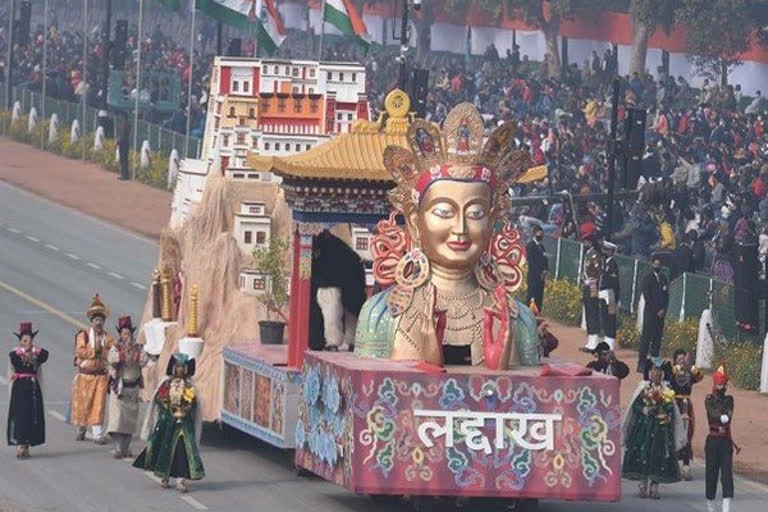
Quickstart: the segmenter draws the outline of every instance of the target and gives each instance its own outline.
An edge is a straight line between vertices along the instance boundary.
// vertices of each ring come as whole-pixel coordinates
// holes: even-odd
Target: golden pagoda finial
[[[162,321],[169,322],[173,320],[172,310],[171,287],[171,281],[170,270],[166,267],[162,272],[160,281],[162,290]]]
[[[153,318],[162,318],[162,313],[161,280],[161,274],[159,268],[156,267],[153,271],[152,276],[152,310]]]
[[[385,133],[391,135],[404,135],[407,131],[409,125],[408,116],[411,106],[411,102],[408,94],[399,88],[395,88],[387,94],[385,101],[385,108],[388,115],[385,129]]]
[[[190,289],[189,300],[189,315],[187,319],[187,337],[194,338],[198,338],[198,304],[199,288],[197,284],[193,284]]]

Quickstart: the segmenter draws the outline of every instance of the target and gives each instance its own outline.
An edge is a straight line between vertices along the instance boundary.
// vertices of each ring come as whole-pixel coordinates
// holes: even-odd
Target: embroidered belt
[[[37,377],[38,376],[34,373],[13,373],[11,377],[12,380],[20,379],[25,378],[29,378],[33,379]]]
[[[122,383],[123,388],[132,388],[139,387],[141,384],[141,379],[136,379],[138,380],[128,382],[123,380],[123,385]]]
[[[709,425],[709,435],[716,437],[730,438],[731,435],[729,427],[717,425]]]
[[[80,374],[96,376],[106,376],[107,374],[107,369],[95,369],[79,368],[78,371]]]

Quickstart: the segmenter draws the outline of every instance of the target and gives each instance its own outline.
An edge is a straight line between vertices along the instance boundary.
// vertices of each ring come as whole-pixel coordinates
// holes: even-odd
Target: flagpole
[[[87,146],[85,138],[87,127],[87,45],[87,28],[88,0],[84,0],[83,7],[83,71],[82,82],[83,86],[82,91],[82,123],[80,131],[82,146],[82,159],[86,160],[86,146]]]
[[[324,42],[325,30],[324,32],[325,24],[325,20],[326,0],[323,0],[321,10],[321,33],[320,37],[319,50],[318,61],[322,61],[323,59]]]
[[[139,102],[141,91],[141,58],[143,22],[143,6],[144,0],[139,0],[138,28],[137,45],[136,84],[136,93],[134,111],[134,125],[133,148],[134,156],[137,151],[138,137]],[[136,160],[135,156],[132,160],[132,180],[135,180],[136,170]]]
[[[42,78],[41,114],[40,119],[41,121],[45,119],[46,115],[46,96],[47,90],[46,85],[47,69],[48,23],[48,0],[45,0],[44,5],[44,30],[43,53]],[[45,130],[41,130],[41,147],[44,147],[46,134]]]
[[[190,36],[190,41],[189,74],[187,96],[187,113],[184,154],[183,158],[188,158],[189,142],[191,123],[191,104],[192,86],[194,67],[195,25],[196,27],[196,6],[193,2],[193,9]]]

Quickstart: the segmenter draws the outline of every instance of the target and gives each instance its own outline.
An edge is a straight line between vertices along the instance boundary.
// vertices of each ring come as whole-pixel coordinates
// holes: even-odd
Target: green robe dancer
[[[624,478],[640,481],[640,496],[659,500],[659,483],[677,483],[681,478],[676,455],[681,445],[687,440],[679,411],[674,399],[674,391],[660,382],[661,370],[654,367],[651,371],[650,381],[641,382],[634,395],[624,421],[622,436],[626,451],[623,464],[622,473]]]
[[[186,492],[185,480],[201,480],[205,475],[202,461],[199,451],[199,438],[201,427],[198,400],[190,378],[194,373],[194,359],[190,359],[184,354],[177,353],[170,359],[167,370],[168,377],[159,385],[155,393],[142,429],[142,438],[148,441],[147,445],[132,465],[142,470],[151,471],[161,479],[163,487],[168,487],[168,478],[175,478],[177,491]]]

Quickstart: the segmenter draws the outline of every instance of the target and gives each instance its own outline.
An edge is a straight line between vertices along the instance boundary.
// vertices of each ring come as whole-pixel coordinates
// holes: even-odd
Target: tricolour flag
[[[261,48],[269,54],[273,54],[285,38],[285,29],[281,21],[273,0],[196,0],[196,8],[207,15],[223,23],[247,30],[256,28],[258,40]],[[160,0],[166,2],[170,2],[175,0]]]
[[[286,31],[284,25],[280,19],[278,11],[273,0],[258,0],[255,9],[255,13],[259,18],[257,37],[260,48],[264,49],[270,55],[274,53],[286,37]]]
[[[324,20],[330,23],[343,33],[350,36],[356,37],[361,45],[368,49],[370,42],[366,26],[357,10],[353,5],[351,0],[325,0]]]

